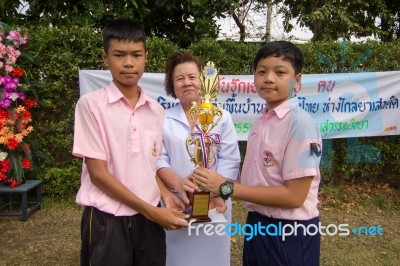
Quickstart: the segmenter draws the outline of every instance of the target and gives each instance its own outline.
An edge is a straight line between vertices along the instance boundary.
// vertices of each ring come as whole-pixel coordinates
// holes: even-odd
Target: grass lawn
[[[348,185],[335,186],[323,185],[320,192],[320,209],[322,225],[337,224],[348,224],[348,229],[352,230],[361,226],[380,226],[383,230],[383,236],[365,236],[365,230],[358,236],[351,232],[349,236],[322,236],[321,241],[321,265],[400,265],[400,190],[384,186],[364,184]],[[81,208],[73,203],[73,200],[52,200],[45,197],[43,209],[32,214],[25,224],[16,217],[0,217],[0,265],[79,265],[79,257],[80,241],[79,237]],[[241,265],[241,258],[243,241],[243,236],[233,236],[232,241],[232,266]],[[244,224],[246,214],[239,201],[234,201],[233,220]]]

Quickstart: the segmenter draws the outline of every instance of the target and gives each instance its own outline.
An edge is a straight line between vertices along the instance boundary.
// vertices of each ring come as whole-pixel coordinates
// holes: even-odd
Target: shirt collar
[[[297,97],[294,97],[287,100],[271,110],[268,110],[268,107],[266,107],[262,110],[262,114],[264,115],[270,112],[273,113],[275,113],[278,117],[279,118],[283,118],[290,110],[299,105],[299,101]]]
[[[182,105],[179,103],[178,103],[172,108],[170,108],[170,111],[166,113],[166,117],[173,118],[178,120],[184,123],[187,121],[186,115]]]
[[[113,103],[123,98],[125,99],[125,97],[117,87],[114,82],[111,82],[106,88],[107,96],[108,94],[109,103]],[[139,87],[140,92],[140,96],[137,103],[137,106],[143,105],[143,104],[147,103],[151,104],[151,101],[149,100],[149,96],[147,96],[143,90]]]

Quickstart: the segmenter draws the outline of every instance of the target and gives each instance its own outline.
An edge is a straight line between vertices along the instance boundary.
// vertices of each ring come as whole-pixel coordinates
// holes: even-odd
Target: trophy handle
[[[197,164],[195,157],[193,156],[192,155],[189,150],[189,146],[191,145],[195,145],[195,139],[192,137],[188,137],[186,140],[186,149],[192,163]]]
[[[197,108],[197,104],[194,100],[192,103],[192,105],[189,111],[190,116],[194,124],[197,124],[196,120],[193,116],[194,113],[198,113],[199,111],[198,106]]]

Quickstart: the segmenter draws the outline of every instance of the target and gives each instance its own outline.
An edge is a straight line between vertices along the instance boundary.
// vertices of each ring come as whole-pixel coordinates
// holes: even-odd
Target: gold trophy
[[[186,141],[186,148],[191,160],[196,166],[200,166],[206,168],[212,168],[215,163],[220,141],[220,135],[210,132],[218,123],[222,117],[222,109],[221,105],[215,106],[209,101],[217,97],[217,87],[219,80],[218,72],[213,62],[208,62],[206,66],[203,69],[200,76],[201,86],[199,92],[201,99],[201,103],[199,104],[193,102],[189,112],[191,118],[195,125],[195,127]],[[211,220],[208,216],[210,196],[210,192],[202,188],[192,193],[188,193],[191,206],[185,211],[190,214],[190,219],[196,222],[210,222]],[[193,153],[189,150],[193,145]],[[195,117],[197,114],[197,120]],[[214,122],[214,117],[216,118]]]

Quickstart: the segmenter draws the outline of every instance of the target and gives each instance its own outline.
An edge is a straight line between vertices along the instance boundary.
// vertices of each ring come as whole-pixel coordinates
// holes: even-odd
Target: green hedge
[[[83,69],[105,69],[101,59],[102,42],[100,33],[88,28],[69,27],[60,29],[56,28],[35,27],[22,29],[30,38],[27,52],[30,57],[23,58],[19,62],[26,72],[33,85],[38,82],[36,89],[40,105],[32,113],[34,130],[29,140],[32,144],[32,150],[36,152],[36,168],[26,177],[43,179],[45,193],[56,196],[76,192],[79,182],[81,167],[81,161],[72,156],[74,108],[79,96],[78,70]],[[349,43],[327,42],[298,44],[306,57],[305,73],[320,73],[366,71],[387,71],[400,69],[400,43],[382,43],[369,41],[362,43]],[[372,163],[354,163],[357,159],[352,149],[364,146],[347,145],[354,142],[344,139],[327,142],[323,159],[324,165],[322,169],[324,182],[349,181],[377,181],[392,182],[398,180],[400,171],[399,164],[399,136],[360,138],[356,140],[365,146],[374,147],[379,150],[381,159]],[[220,69],[221,74],[250,74],[253,57],[261,43],[241,43],[230,41],[218,41],[210,39],[204,39],[192,44],[188,49],[205,61],[213,60]],[[148,43],[149,57],[146,68],[146,72],[163,72],[164,62],[168,55],[180,48],[176,45],[161,38],[149,38]],[[322,54],[324,56],[327,63],[321,63]],[[245,144],[241,143],[241,152],[245,150]],[[364,54],[365,60],[360,59]]]

